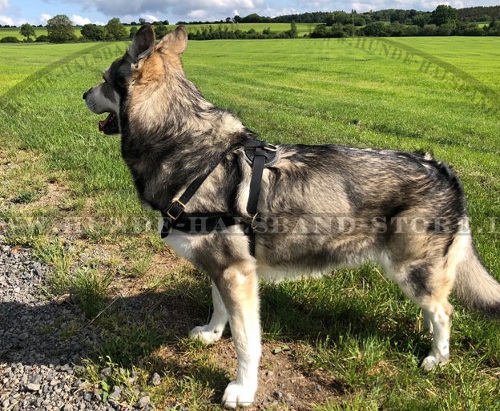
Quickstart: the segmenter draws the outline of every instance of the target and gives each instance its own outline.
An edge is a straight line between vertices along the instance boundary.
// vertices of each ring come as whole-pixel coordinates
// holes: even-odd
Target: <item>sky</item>
[[[111,18],[118,17],[123,23],[138,22],[140,17],[149,22],[168,20],[172,25],[178,21],[212,21],[221,20],[238,15],[243,17],[252,13],[273,17],[279,15],[318,11],[355,10],[359,12],[392,8],[401,9],[413,9],[425,11],[434,10],[438,4],[447,4],[457,8],[477,6],[490,6],[499,4],[500,0],[451,0],[447,1],[425,0],[341,0],[337,1],[323,0],[297,0],[293,1],[277,0],[36,0],[0,0],[0,25],[14,25],[19,26],[24,23],[29,23],[33,25],[46,24],[47,20],[58,14],[66,14],[76,26],[89,23],[106,24]]]

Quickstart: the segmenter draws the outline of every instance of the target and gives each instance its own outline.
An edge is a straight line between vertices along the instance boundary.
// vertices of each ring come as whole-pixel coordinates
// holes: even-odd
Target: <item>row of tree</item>
[[[30,42],[34,40],[43,42],[48,41],[55,43],[59,43],[72,42],[80,40],[87,41],[102,41],[125,40],[131,38],[138,29],[135,25],[129,29],[117,18],[110,19],[107,24],[103,26],[99,26],[95,24],[86,24],[81,27],[81,38],[76,35],[74,26],[68,16],[64,15],[58,15],[48,20],[46,28],[49,36],[44,35],[36,37],[35,27],[27,23],[22,25],[20,29],[20,34],[26,37],[26,41]],[[153,26],[158,38],[161,38],[169,32],[168,21],[163,22],[154,22]],[[17,42],[17,37],[5,37],[2,42]],[[139,24],[145,24],[145,21],[140,21]]]
[[[489,24],[480,28],[477,24],[458,19],[458,10],[448,5],[439,5],[430,15],[423,18],[419,18],[423,16],[416,15],[412,16],[412,24],[403,24],[398,20],[393,20],[389,25],[385,22],[374,22],[363,25],[357,25],[354,19],[350,22],[341,18],[334,12],[333,20],[328,22],[324,25],[318,25],[310,35],[315,38],[328,37],[369,36],[445,36],[456,35],[465,36],[500,35],[500,21],[493,18]],[[414,20],[418,17],[418,21]],[[404,19],[403,15],[400,16]]]
[[[337,38],[359,36],[390,37],[415,36],[450,36],[454,35],[461,36],[482,36],[486,35],[495,36],[500,36],[500,20],[492,20],[489,24],[481,28],[475,23],[460,22],[452,23],[445,23],[440,25],[432,24],[426,24],[422,27],[415,25],[405,25],[398,22],[394,22],[389,24],[381,22],[370,23],[363,27],[357,27],[351,24],[335,24],[329,27],[325,25],[318,25],[310,35],[313,38]]]
[[[290,30],[284,31],[284,32],[272,31],[270,27],[260,32],[254,29],[244,31],[229,25],[225,25],[219,24],[218,26],[206,25],[201,29],[199,29],[195,32],[189,32],[189,39],[198,40],[234,39],[265,39],[288,38],[298,38],[298,32],[296,22],[292,22],[290,26]]]
[[[300,23],[312,23],[332,25],[336,23],[345,24],[352,24],[356,26],[363,26],[370,23],[383,21],[386,22],[397,22],[410,25],[418,25],[421,27],[426,24],[438,24],[431,21],[432,17],[432,12],[418,11],[414,9],[409,10],[397,9],[385,9],[383,10],[357,13],[354,9],[350,14],[342,11],[328,12],[311,12],[278,16],[273,18],[259,15],[254,13],[243,17],[237,15],[232,18],[228,16],[225,20],[215,21],[197,21],[187,22],[181,21],[177,23],[186,25],[193,24],[210,24],[233,23],[289,23],[293,22]],[[458,19],[470,22],[489,22],[495,19],[500,19],[500,6],[493,6],[489,7],[476,7],[457,9],[457,15]]]
[[[297,15],[310,19],[324,19],[309,35],[314,38],[358,36],[430,36],[441,35],[445,36],[454,35],[500,35],[500,19],[492,18],[489,24],[481,28],[475,24],[459,18],[458,10],[448,5],[440,5],[432,12],[420,12],[413,10],[387,10],[358,14],[354,11],[349,14],[341,11],[329,13],[322,12]],[[110,19],[104,27],[93,24],[87,24],[81,27],[81,38],[76,37],[74,26],[67,15],[58,15],[48,20],[47,25],[48,36],[39,36],[36,40],[57,43],[71,42],[80,40],[85,41],[104,41],[123,40],[131,38],[137,30],[136,25],[129,29],[117,18]],[[223,39],[298,38],[297,22],[292,21],[290,30],[283,32],[272,31],[270,27],[258,33],[254,28],[244,32],[235,25],[224,25],[220,24],[214,28],[211,24],[189,34],[190,39],[202,40]],[[152,23],[158,39],[169,33],[168,21]],[[36,35],[34,27],[26,23],[21,26],[20,33],[29,41],[33,41]],[[250,23],[261,22],[262,18],[254,13],[237,21],[243,23]],[[16,37],[8,37],[1,40],[3,42],[18,41]],[[500,6],[487,9],[500,12]],[[140,19],[139,23],[144,24],[146,20]],[[280,16],[285,20],[289,16]]]

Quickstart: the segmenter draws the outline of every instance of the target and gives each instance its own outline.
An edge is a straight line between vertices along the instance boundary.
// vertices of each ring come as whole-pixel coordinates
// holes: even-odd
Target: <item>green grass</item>
[[[101,328],[103,341],[93,357],[83,360],[82,374],[106,397],[114,384],[130,384],[132,372],[137,376],[135,385],[161,407],[183,404],[190,409],[213,410],[233,371],[221,363],[220,352],[182,339],[192,326],[206,322],[210,302],[209,281],[166,249],[156,235],[156,214],[140,209],[128,172],[120,156],[119,138],[101,136],[96,129],[99,118],[88,111],[80,95],[101,79],[101,72],[127,47],[125,43],[59,45],[0,45],[0,107],[17,107],[0,114],[0,177],[1,219],[7,220],[11,242],[33,246],[38,257],[54,266],[52,293],[71,293],[92,324]],[[332,143],[429,151],[451,164],[464,182],[478,251],[497,278],[500,272],[500,200],[500,144],[498,140],[500,100],[500,38],[456,38],[352,39],[348,40],[284,40],[191,42],[184,56],[185,72],[211,101],[236,113],[266,141],[289,143]],[[499,410],[500,337],[498,324],[477,317],[457,306],[452,337],[452,362],[443,369],[427,374],[417,367],[429,348],[429,340],[419,332],[420,312],[394,285],[385,280],[376,266],[368,265],[357,271],[343,270],[328,278],[262,286],[262,318],[265,344],[263,366],[268,368],[278,355],[306,376],[321,375],[331,383],[323,384],[331,396],[315,403],[313,410],[381,409],[408,410]],[[153,387],[148,378],[155,371],[162,376],[162,384]],[[272,356],[269,351],[288,344],[292,351]],[[132,388],[126,400],[132,404],[138,399]],[[112,369],[106,378],[98,371],[105,367]],[[273,387],[260,386],[261,392],[273,393]]]

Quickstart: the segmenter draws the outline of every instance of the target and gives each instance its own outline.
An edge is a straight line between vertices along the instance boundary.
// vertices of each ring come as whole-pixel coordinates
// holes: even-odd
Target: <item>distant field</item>
[[[0,39],[4,37],[16,37],[20,40],[26,39],[20,33],[20,28],[0,28]],[[35,32],[37,37],[41,35],[47,35],[47,29],[44,27],[38,28],[40,27],[35,27]]]
[[[275,32],[283,32],[291,29],[291,25],[288,23],[241,23],[237,24],[215,24],[211,26],[215,28],[220,26],[225,27],[229,27],[229,29],[248,31],[251,29],[257,30],[255,31],[260,32],[269,28]],[[306,23],[297,23],[297,29],[300,37],[304,34],[308,34],[313,31],[317,24],[315,23],[310,24]],[[197,30],[203,30],[203,27],[207,27],[209,25],[186,25],[185,27],[189,32],[196,33]]]
[[[56,295],[72,293],[71,303],[80,305],[88,319],[67,327],[68,335],[77,335],[90,324],[103,330],[94,356],[82,359],[84,377],[91,382],[95,395],[103,395],[114,385],[124,386],[121,402],[136,405],[135,391],[149,395],[157,409],[221,410],[217,403],[234,370],[234,351],[229,332],[217,346],[206,348],[183,339],[192,326],[204,324],[210,312],[210,281],[162,245],[154,228],[156,214],[140,209],[129,173],[121,159],[119,138],[100,135],[96,123],[105,117],[91,114],[83,103],[82,92],[101,81],[102,71],[126,49],[126,42],[114,43],[53,45],[0,45],[0,109],[0,155],[0,218],[13,223],[9,229],[11,243],[32,246],[39,257],[55,268],[49,292]],[[273,143],[326,143],[430,151],[453,166],[465,187],[478,251],[493,274],[500,279],[500,69],[500,37],[423,38],[320,40],[243,40],[190,42],[183,61],[187,75],[211,102],[231,110],[264,139]],[[430,347],[430,339],[421,334],[421,312],[372,264],[357,270],[336,270],[323,279],[261,286],[264,348],[261,375],[272,372],[284,385],[261,383],[257,401],[281,401],[269,410],[288,410],[276,392],[292,393],[297,408],[317,411],[364,410],[498,410],[500,363],[500,325],[466,311],[455,301],[450,365],[426,374],[417,367]],[[153,372],[161,375],[160,385],[151,385]],[[71,220],[79,223],[79,231],[68,231]],[[105,366],[111,370],[109,377],[100,373]]]

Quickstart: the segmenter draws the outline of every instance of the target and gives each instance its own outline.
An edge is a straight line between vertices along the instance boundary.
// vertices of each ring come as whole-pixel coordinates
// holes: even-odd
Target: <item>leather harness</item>
[[[162,211],[163,223],[161,234],[162,239],[167,237],[173,229],[183,232],[203,234],[220,231],[232,225],[244,225],[244,234],[249,237],[251,254],[255,256],[255,231],[253,223],[258,213],[257,209],[264,168],[270,166],[276,159],[277,147],[264,141],[248,138],[240,145],[228,152],[241,148],[244,149],[247,159],[251,165],[251,177],[249,189],[249,196],[247,206],[247,212],[251,219],[229,213],[184,213],[187,204],[208,177],[215,169],[220,162],[216,163],[207,173],[196,178],[187,188],[181,196]],[[228,151],[223,157],[227,156]]]

